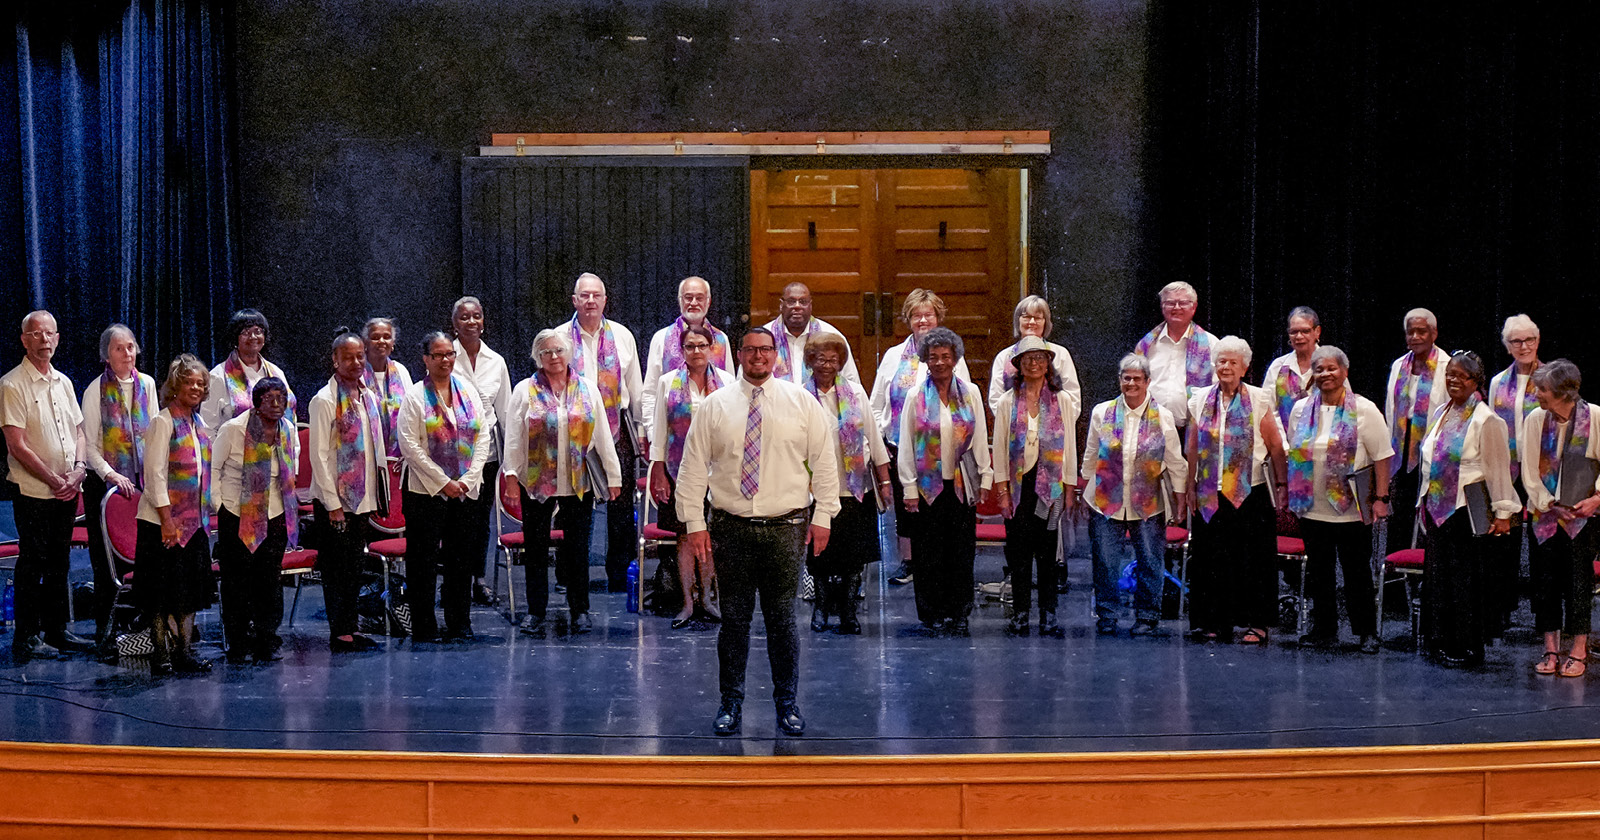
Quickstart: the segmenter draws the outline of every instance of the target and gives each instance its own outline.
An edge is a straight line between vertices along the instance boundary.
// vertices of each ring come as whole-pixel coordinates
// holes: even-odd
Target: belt
[[[798,508],[777,516],[769,517],[749,517],[735,515],[719,509],[713,508],[711,517],[722,519],[734,519],[747,524],[762,526],[788,526],[804,524],[807,520],[809,508]]]

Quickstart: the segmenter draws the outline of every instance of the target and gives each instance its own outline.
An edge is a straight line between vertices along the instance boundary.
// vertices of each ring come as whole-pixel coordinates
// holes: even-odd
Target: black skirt
[[[168,547],[163,544],[160,525],[140,519],[137,524],[136,560],[133,587],[133,602],[146,616],[161,615],[185,615],[209,608],[213,603],[215,590],[210,553],[209,536],[204,529],[197,531],[185,545]]]

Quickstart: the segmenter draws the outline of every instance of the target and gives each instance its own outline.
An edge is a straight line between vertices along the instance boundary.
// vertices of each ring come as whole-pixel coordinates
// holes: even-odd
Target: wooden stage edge
[[[1600,740],[1505,744],[1245,751],[863,757],[624,757],[174,749],[0,742],[0,837],[478,838],[501,837],[647,838],[672,836],[792,838],[1260,837],[1600,837]]]

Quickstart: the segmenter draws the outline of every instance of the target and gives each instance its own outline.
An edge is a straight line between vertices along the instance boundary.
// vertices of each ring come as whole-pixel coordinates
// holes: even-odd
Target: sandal
[[[1586,672],[1586,662],[1582,659],[1569,656],[1563,656],[1559,676],[1575,678],[1584,676]]]
[[[1546,651],[1539,662],[1534,666],[1534,672],[1539,675],[1555,675],[1559,669],[1561,665],[1562,656],[1556,651]]]
[[[1250,628],[1245,631],[1239,640],[1241,644],[1258,645],[1266,645],[1268,642],[1268,631],[1254,628]]]

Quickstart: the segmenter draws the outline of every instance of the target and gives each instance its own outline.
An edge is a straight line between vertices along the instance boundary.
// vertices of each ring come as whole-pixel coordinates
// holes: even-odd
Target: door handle
[[[879,331],[882,336],[891,337],[895,334],[894,317],[895,319],[894,292],[882,292],[880,296],[880,301],[878,309],[879,323]]]
[[[877,295],[872,292],[866,292],[862,294],[861,304],[863,336],[875,336],[877,332],[878,315],[877,310]]]

